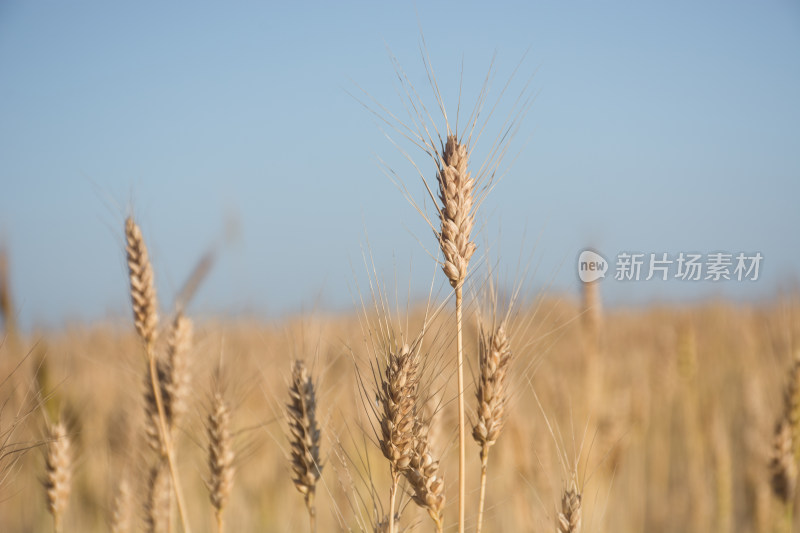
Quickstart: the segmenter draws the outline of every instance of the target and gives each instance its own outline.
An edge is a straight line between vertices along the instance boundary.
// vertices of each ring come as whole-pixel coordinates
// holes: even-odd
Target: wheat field
[[[514,361],[509,373],[506,420],[489,456],[484,531],[552,531],[563,516],[570,488],[579,494],[581,531],[789,531],[785,506],[771,488],[774,425],[784,414],[784,394],[800,332],[797,297],[788,296],[756,306],[717,302],[688,306],[590,312],[578,297],[543,295],[539,302],[519,309],[507,328]],[[184,416],[177,420],[173,437],[187,515],[193,531],[217,531],[220,508],[228,531],[307,531],[309,518],[300,485],[316,485],[314,504],[318,531],[373,531],[385,526],[391,476],[374,419],[378,402],[369,363],[375,359],[367,325],[392,321],[369,311],[350,315],[310,315],[272,323],[244,320],[195,323],[194,339],[186,355],[188,374]],[[48,493],[51,469],[49,428],[60,416],[69,444],[65,459],[69,487],[60,488],[60,528],[64,531],[146,531],[151,459],[147,433],[146,362],[140,339],[129,323],[99,323],[27,336],[6,335],[0,351],[3,373],[1,427],[3,438],[0,530],[18,532],[53,530]],[[421,306],[393,326],[415,331],[429,321],[418,370],[434,417],[427,437],[439,458],[445,503],[442,516],[445,530],[455,530],[458,459],[457,407],[453,365],[443,357],[454,345],[449,308],[430,320]],[[292,397],[294,359],[306,360],[305,381],[314,385],[321,472],[304,481],[293,454],[286,406]],[[468,306],[464,328],[467,420],[476,421],[480,325]],[[397,530],[433,530],[429,516],[412,502],[413,487],[401,479],[397,492]],[[468,441],[466,529],[475,528],[481,466],[480,445]],[[209,468],[209,436],[224,431],[228,441],[218,463],[231,468],[225,480]],[[181,531],[173,497],[166,496],[166,510],[172,531]],[[225,410],[227,430],[213,425]],[[597,306],[599,296],[593,289],[586,300]]]

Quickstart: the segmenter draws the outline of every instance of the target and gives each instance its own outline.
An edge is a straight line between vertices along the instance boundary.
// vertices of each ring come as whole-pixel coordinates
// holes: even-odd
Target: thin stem
[[[224,524],[223,515],[221,510],[219,510],[215,513],[216,515],[217,527],[218,533],[223,533],[224,531]]]
[[[62,531],[61,518],[59,513],[54,513],[53,517],[54,523],[54,533],[62,533]]]
[[[158,382],[156,366],[156,361],[152,346],[148,344],[146,348],[149,365],[149,370],[151,385],[153,390],[159,417],[159,426],[163,447],[162,454],[166,456],[169,468],[184,533],[191,533],[191,529],[186,518],[184,501],[173,454],[173,448],[170,436],[167,429],[166,418],[160,387]]]
[[[488,452],[488,448],[484,447],[481,454],[481,474],[480,485],[479,502],[477,524],[476,529],[476,533],[481,533],[483,514],[485,498],[485,491],[487,474]]]
[[[458,390],[459,434],[459,510],[458,533],[464,533],[465,517],[465,482],[466,458],[465,451],[466,439],[465,418],[464,395],[463,366],[462,316],[462,287],[460,283],[455,289],[456,295],[457,348]]]
[[[313,492],[306,493],[306,504],[309,515],[309,521],[310,533],[316,533],[316,514],[315,509]]]
[[[390,488],[389,505],[389,526],[388,533],[394,533],[395,529],[394,520],[394,513],[396,497],[396,491],[398,483],[398,475],[392,467],[392,483]]]

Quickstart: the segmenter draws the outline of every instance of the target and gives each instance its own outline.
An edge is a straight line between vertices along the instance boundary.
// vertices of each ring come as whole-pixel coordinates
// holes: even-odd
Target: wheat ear
[[[289,389],[290,401],[287,405],[287,410],[291,451],[291,463],[293,474],[293,482],[298,491],[304,495],[306,505],[309,515],[311,533],[316,532],[316,515],[314,499],[317,482],[321,475],[322,465],[320,459],[320,431],[316,418],[316,390],[310,375],[303,361],[297,360],[294,364],[292,374],[292,381]]]
[[[463,284],[467,276],[469,262],[476,248],[475,244],[471,240],[471,234],[474,224],[474,181],[467,170],[468,160],[468,151],[466,145],[460,143],[456,135],[448,135],[445,144],[442,148],[437,177],[439,186],[440,214],[441,229],[437,236],[444,257],[443,270],[455,292],[456,300],[458,407],[459,425],[459,498],[458,533],[464,533],[465,504],[466,436],[464,401],[463,350],[462,330]]]
[[[161,446],[161,455],[166,458],[172,480],[179,512],[185,533],[191,533],[185,510],[185,506],[174,457],[174,451],[162,395],[154,343],[158,324],[157,311],[157,302],[152,268],[141,231],[132,217],[128,217],[125,226],[126,250],[135,328],[144,342],[150,379],[150,385],[158,414],[158,430]]]
[[[439,473],[439,461],[434,459],[430,447],[428,437],[428,425],[419,420],[415,420],[414,429],[414,450],[409,467],[403,472],[413,490],[412,500],[419,506],[426,510],[433,521],[435,525],[437,533],[443,533],[443,512],[445,501],[444,482]]]
[[[392,350],[388,355],[378,395],[382,410],[380,414],[380,431],[379,442],[381,450],[390,463],[391,482],[388,521],[388,533],[395,533],[395,510],[396,494],[400,474],[409,468],[414,452],[414,438],[415,408],[418,384],[418,351],[405,344],[398,349]]]
[[[208,484],[211,503],[214,508],[219,533],[224,531],[223,513],[233,485],[234,468],[233,463],[235,457],[231,442],[230,425],[230,411],[223,395],[219,391],[214,394],[210,410],[207,417],[208,453],[208,462],[210,473]]]
[[[147,482],[147,490],[144,505],[144,513],[145,531],[148,533],[157,533],[161,531],[169,530],[171,502],[171,496],[170,477],[166,475],[168,472],[163,459],[160,459],[150,470]]]
[[[70,441],[67,435],[66,428],[63,422],[59,421],[48,427],[48,443],[46,455],[46,474],[43,483],[46,493],[48,509],[53,517],[55,533],[60,533],[63,529],[63,516],[68,504],[71,486],[71,466]]]
[[[127,473],[123,473],[115,495],[111,520],[111,525],[110,529],[112,533],[128,533],[131,528],[131,510],[132,495]]]
[[[156,359],[156,371],[166,422],[167,430],[173,437],[175,427],[179,419],[185,412],[190,380],[187,361],[187,355],[192,345],[192,321],[179,312],[171,324],[167,339],[166,357]],[[146,432],[149,443],[154,450],[160,452],[162,446],[159,429],[160,424],[158,406],[148,373],[145,383]]]
[[[574,476],[562,493],[561,508],[556,517],[556,533],[579,533],[582,519],[581,504],[582,496],[577,486]]]
[[[482,330],[479,348],[479,374],[476,393],[478,403],[476,423],[473,428],[473,437],[480,446],[481,472],[478,514],[476,533],[481,533],[485,496],[488,457],[490,448],[496,441],[502,429],[507,400],[506,387],[506,379],[512,356],[509,339],[502,323],[494,331],[487,333]]]
[[[129,274],[130,291],[134,317],[134,324],[138,334],[148,347],[153,345],[157,334],[158,318],[157,310],[158,306],[156,293],[154,285],[154,276],[147,249],[140,229],[131,216],[126,219],[125,231],[127,259]]]
[[[796,463],[800,465],[800,351],[795,356],[788,375],[788,379],[784,394],[784,415],[790,427],[793,446],[792,451],[793,456]]]

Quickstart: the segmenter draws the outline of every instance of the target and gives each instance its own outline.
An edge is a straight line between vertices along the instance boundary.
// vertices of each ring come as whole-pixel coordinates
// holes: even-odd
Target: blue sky
[[[585,2],[454,3],[201,3],[7,2],[0,7],[0,236],[10,252],[15,298],[22,323],[28,326],[128,315],[122,233],[124,217],[132,211],[143,228],[155,265],[159,292],[166,307],[197,259],[210,246],[223,241],[216,266],[192,304],[196,315],[251,313],[268,316],[315,309],[352,308],[354,287],[368,278],[360,255],[369,242],[379,275],[424,295],[434,271],[425,248],[435,247],[423,221],[381,170],[380,159],[397,171],[418,199],[425,194],[418,176],[383,133],[378,122],[352,96],[362,88],[393,113],[404,111],[387,46],[429,105],[433,103],[419,51],[421,29],[450,114],[454,113],[463,63],[463,107],[470,108],[494,54],[496,73],[488,98],[493,103],[517,64],[521,66],[508,94],[517,94],[529,78],[536,98],[511,146],[515,162],[482,206],[480,243],[494,242],[511,277],[521,256],[539,266],[531,291],[547,286],[573,294],[577,291],[576,258],[590,244],[612,260],[618,252],[759,252],[765,257],[758,282],[602,282],[605,299],[616,306],[722,297],[749,300],[767,298],[797,282],[800,254],[796,233],[800,220],[800,8],[796,2]],[[499,121],[489,121],[483,143],[499,133]],[[236,240],[223,238],[232,219],[239,229]],[[411,152],[417,162],[432,168],[420,152]],[[506,111],[513,98],[505,97],[498,108]]]

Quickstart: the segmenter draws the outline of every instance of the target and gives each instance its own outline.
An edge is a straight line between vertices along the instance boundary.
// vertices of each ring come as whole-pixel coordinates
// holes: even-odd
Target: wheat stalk
[[[144,342],[148,365],[151,391],[158,416],[158,429],[161,455],[166,458],[169,469],[181,519],[185,533],[192,533],[187,518],[182,492],[174,457],[174,451],[162,395],[162,388],[154,345],[158,323],[157,310],[157,302],[152,268],[141,230],[131,217],[127,217],[125,226],[126,250],[129,274],[131,298],[134,316],[134,324],[138,333]]]
[[[234,472],[233,462],[235,457],[232,447],[230,429],[230,412],[227,403],[221,393],[217,390],[213,397],[211,407],[207,416],[208,454],[208,462],[210,473],[208,484],[210,499],[214,509],[219,533],[224,531],[223,512],[232,488]]]
[[[441,228],[437,236],[444,257],[443,270],[455,292],[456,298],[458,412],[459,428],[459,510],[458,515],[459,533],[463,533],[464,529],[466,487],[466,438],[464,396],[462,319],[463,284],[467,276],[469,262],[477,246],[471,240],[471,232],[474,226],[473,193],[474,181],[467,172],[468,158],[468,151],[465,144],[461,144],[455,135],[448,135],[446,142],[442,148],[437,175],[439,187],[439,199],[442,205],[439,211]]]
[[[53,517],[55,533],[61,533],[63,526],[63,516],[68,504],[71,487],[71,464],[70,441],[64,423],[60,421],[48,426],[48,443],[45,461],[46,473],[43,483],[46,493],[48,510]]]
[[[322,465],[320,459],[320,431],[316,418],[316,393],[314,384],[308,371],[303,361],[298,360],[293,364],[292,379],[289,389],[290,401],[286,406],[288,418],[291,453],[291,465],[293,473],[293,482],[298,491],[304,496],[310,520],[310,529],[312,533],[316,532],[316,512],[314,502],[316,484],[321,475]]]
[[[482,328],[479,349],[479,373],[476,394],[478,404],[476,421],[472,433],[473,437],[480,446],[481,472],[478,514],[476,533],[480,533],[482,526],[489,449],[496,441],[502,429],[507,401],[506,380],[512,357],[510,342],[505,330],[505,326],[502,322],[495,330],[487,333]]]

